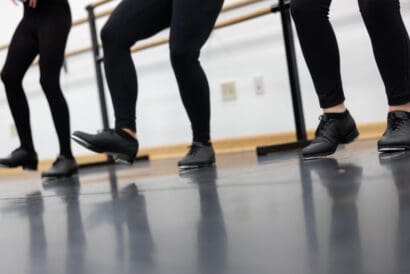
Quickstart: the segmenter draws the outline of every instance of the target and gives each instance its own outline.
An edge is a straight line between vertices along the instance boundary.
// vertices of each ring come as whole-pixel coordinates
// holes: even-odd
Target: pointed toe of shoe
[[[333,154],[336,150],[337,146],[327,143],[322,143],[313,143],[303,149],[302,154],[303,158],[307,159],[312,158],[316,158],[326,156]]]

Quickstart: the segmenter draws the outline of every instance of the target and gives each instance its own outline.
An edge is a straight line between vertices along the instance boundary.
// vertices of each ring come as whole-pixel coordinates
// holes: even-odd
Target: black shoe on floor
[[[182,169],[186,169],[195,168],[205,167],[213,165],[215,162],[215,153],[213,148],[212,145],[205,145],[199,142],[193,142],[188,153],[183,159],[178,162],[178,167]]]
[[[22,148],[17,148],[19,149],[14,150],[8,157],[0,159],[0,166],[10,168],[22,167],[25,170],[33,170],[33,171],[37,170],[38,162],[37,154],[36,153]]]
[[[344,117],[335,119],[334,114],[325,114],[320,117],[320,123],[318,129],[316,130],[315,137],[311,144],[304,149],[302,153],[304,159],[313,159],[327,156],[332,155],[336,151],[338,146],[342,144],[347,144],[353,142],[359,135],[359,133],[354,120],[348,111],[346,113],[340,114],[336,114],[336,116],[340,115]]]
[[[78,174],[78,167],[76,162],[75,159],[69,158],[64,157],[66,156],[59,156],[55,162],[53,163],[52,167],[42,173],[42,178],[46,179],[67,178],[74,176]]]
[[[138,152],[139,146],[138,141],[134,139],[125,132],[121,130],[105,130],[101,132],[96,134],[88,134],[83,132],[77,131],[72,134],[72,139],[81,145],[97,153],[104,153],[112,156],[116,159],[114,160],[125,163],[130,164],[134,162]]]
[[[390,152],[399,151],[410,150],[410,113],[402,111],[396,111],[388,114],[388,123],[386,131],[381,139],[378,143],[378,148],[379,152]]]

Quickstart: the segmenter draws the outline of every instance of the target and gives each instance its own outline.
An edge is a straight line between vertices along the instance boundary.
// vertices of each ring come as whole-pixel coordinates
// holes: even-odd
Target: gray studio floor
[[[55,182],[42,186],[37,173],[2,176],[0,180],[0,257],[0,273],[15,274],[37,273],[104,274],[138,273],[167,274],[217,274],[221,273],[244,274],[294,274],[315,273],[343,274],[366,273],[372,274],[410,273],[410,154],[383,155],[381,159],[375,149],[376,140],[357,142],[337,154],[334,158],[306,162],[300,161],[296,152],[272,155],[258,160],[253,152],[218,155],[218,168],[208,168],[179,174],[173,160],[140,163],[131,168],[102,168],[83,171],[76,186],[73,181]]]

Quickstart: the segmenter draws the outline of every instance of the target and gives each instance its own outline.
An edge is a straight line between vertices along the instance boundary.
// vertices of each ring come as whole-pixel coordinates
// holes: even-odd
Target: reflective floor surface
[[[410,273],[410,153],[379,155],[376,151],[376,140],[357,142],[331,158],[302,162],[297,152],[282,153],[257,159],[253,152],[219,155],[217,167],[178,173],[174,160],[140,163],[131,168],[113,167],[84,170],[78,179],[49,182],[42,184],[37,173],[0,177],[0,257],[0,273],[71,274],[120,274],[124,273],[175,274],[263,274],[267,273],[290,274],[320,273],[345,274]]]

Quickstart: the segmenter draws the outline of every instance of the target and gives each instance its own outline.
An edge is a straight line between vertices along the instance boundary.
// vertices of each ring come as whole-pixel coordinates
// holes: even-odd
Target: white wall
[[[214,32],[208,43],[203,50],[202,63],[208,74],[212,91],[212,133],[214,139],[288,131],[294,129],[288,80],[279,17],[275,15],[270,15]],[[168,56],[167,45],[137,53],[134,57],[139,75],[140,89],[138,107],[138,126],[141,143],[143,147],[182,143],[188,143],[191,139],[188,121],[182,106]],[[349,108],[359,122],[379,121],[385,118],[386,102],[382,84],[373,57],[369,40],[358,10],[357,0],[335,0],[332,9],[332,17],[340,44],[344,84]],[[69,74],[62,74],[62,85],[71,110],[72,129],[95,131],[101,128],[100,114],[91,53],[68,59]],[[38,83],[39,75],[36,66],[29,70],[24,83],[30,102],[32,126],[37,149],[41,158],[49,158],[57,155],[57,141],[48,107]],[[306,119],[308,128],[315,128],[320,111],[311,80],[298,45],[298,55]],[[18,145],[18,140],[11,130],[13,124],[4,94],[4,88],[0,85],[0,155],[7,154],[10,150]],[[21,17],[21,10],[2,0],[0,11],[0,44],[8,42],[16,25]],[[68,49],[75,49],[89,44],[88,25],[72,29]],[[237,100],[223,103],[219,84],[230,80],[236,81],[238,93]],[[71,0],[73,18],[78,18],[86,15],[84,7],[88,2],[84,0]],[[265,95],[256,95],[253,86],[253,78],[258,75],[264,75],[266,90]],[[410,0],[402,0],[403,18],[410,24]],[[231,12],[220,16],[226,18],[247,10],[246,8],[239,11]],[[77,154],[87,154],[85,150],[74,144],[74,149]],[[3,65],[6,52],[0,53],[0,64]],[[273,2],[269,1],[249,8],[253,9]],[[110,106],[111,125],[113,124],[112,110]],[[103,24],[105,20],[100,20],[99,25]],[[166,35],[167,31],[158,35]]]

